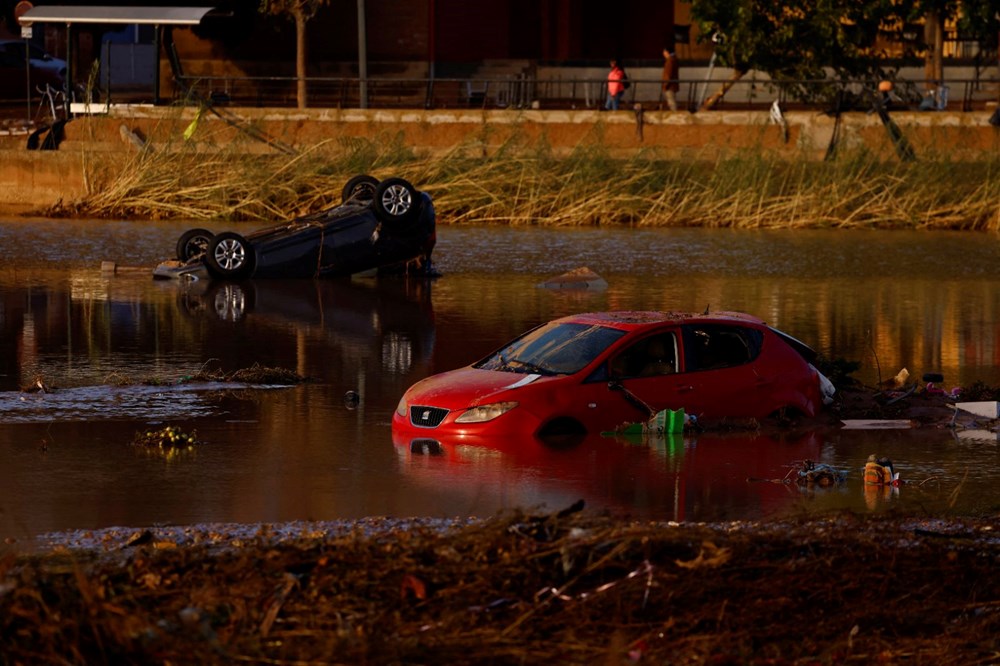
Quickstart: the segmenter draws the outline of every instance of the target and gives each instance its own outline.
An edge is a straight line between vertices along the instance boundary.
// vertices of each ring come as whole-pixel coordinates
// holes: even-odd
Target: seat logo
[[[430,416],[430,410],[424,410],[421,415],[421,417],[420,417],[422,421],[426,421],[429,420]]]

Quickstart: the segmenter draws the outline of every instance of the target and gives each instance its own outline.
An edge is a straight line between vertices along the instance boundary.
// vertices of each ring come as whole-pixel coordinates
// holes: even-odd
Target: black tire
[[[215,236],[209,244],[205,257],[206,265],[215,276],[226,279],[239,279],[247,277],[252,273],[255,265],[255,257],[253,249],[245,238],[236,232],[224,232]]]
[[[342,191],[342,200],[345,204],[348,200],[354,199],[368,203],[374,199],[376,189],[379,184],[378,178],[368,175],[357,175],[348,180]]]
[[[177,259],[184,263],[193,258],[204,254],[214,236],[212,232],[199,228],[195,228],[187,231],[182,234],[179,239],[176,246],[176,255]]]
[[[388,223],[402,223],[414,219],[420,208],[419,194],[412,184],[401,178],[391,178],[383,181],[377,186],[373,203],[376,216],[382,221]]]

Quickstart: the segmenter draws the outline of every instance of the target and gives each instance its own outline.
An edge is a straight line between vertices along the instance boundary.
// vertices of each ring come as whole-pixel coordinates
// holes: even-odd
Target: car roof
[[[710,313],[695,313],[672,311],[612,311],[610,312],[595,312],[572,315],[556,320],[562,323],[579,323],[606,326],[628,330],[634,330],[661,323],[674,323],[679,324],[702,323],[742,324],[765,325],[763,320],[745,313],[722,311]]]

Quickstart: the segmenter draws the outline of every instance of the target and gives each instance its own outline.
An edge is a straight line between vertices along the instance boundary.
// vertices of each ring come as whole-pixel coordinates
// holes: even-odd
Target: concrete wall
[[[504,145],[533,150],[543,144],[557,154],[567,154],[579,146],[601,145],[614,157],[646,156],[657,159],[714,159],[741,151],[761,152],[784,158],[822,160],[836,131],[840,149],[863,147],[893,160],[896,151],[877,115],[858,112],[842,114],[839,129],[834,118],[813,112],[785,113],[786,128],[772,120],[767,111],[698,113],[649,111],[498,111],[305,110],[230,109],[226,112],[278,142],[297,148],[341,151],[344,140],[400,141],[420,155],[443,156],[456,149],[471,154],[488,154]],[[202,115],[189,142],[181,136],[195,118],[196,110],[156,107],[113,108],[108,115],[82,116],[67,124],[65,140],[56,151],[28,151],[26,134],[0,136],[0,206],[45,207],[61,199],[68,202],[86,195],[98,173],[122,167],[140,137],[155,150],[218,150],[220,146],[252,154],[274,153],[274,148],[253,139],[212,114]],[[988,124],[990,111],[970,113],[898,112],[892,115],[919,158],[941,157],[964,160],[993,160],[1000,157],[1000,130]]]

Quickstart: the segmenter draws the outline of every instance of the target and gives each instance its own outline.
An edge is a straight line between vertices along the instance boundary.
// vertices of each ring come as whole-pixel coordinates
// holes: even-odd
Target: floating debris
[[[900,485],[899,473],[895,472],[891,459],[884,457],[878,457],[874,454],[869,456],[864,469],[864,482],[866,485],[885,486],[896,486]]]
[[[845,483],[848,475],[848,471],[836,468],[828,464],[820,463],[810,460],[804,460],[798,469],[796,482],[800,485],[828,487],[830,486],[841,485]]]
[[[344,403],[346,408],[350,410],[356,409],[360,403],[361,398],[359,393],[354,390],[348,390],[344,396]]]
[[[265,385],[292,385],[304,382],[305,378],[291,370],[285,368],[262,366],[257,363],[250,367],[236,370],[228,373],[220,369],[214,370],[207,370],[203,369],[196,373],[171,379],[156,376],[141,378],[137,378],[118,372],[114,372],[105,377],[104,384],[122,387],[140,385],[161,387],[200,382],[230,382]]]
[[[539,284],[537,287],[551,289],[602,291],[607,289],[609,283],[588,267],[581,267],[567,272]]]
[[[956,408],[977,416],[989,419],[995,419],[1000,418],[1000,402],[994,401],[978,401],[974,402],[957,402],[955,405]]]
[[[54,389],[46,383],[43,377],[37,375],[34,379],[31,385],[21,389],[22,392],[27,393],[42,393],[44,394],[51,393]]]
[[[202,371],[184,380],[189,381],[214,381],[237,382],[267,385],[292,385],[304,382],[306,378],[293,371],[283,368],[262,366],[255,363],[253,366],[227,373],[220,370],[214,371]]]
[[[137,446],[154,447],[161,449],[174,449],[193,450],[194,446],[200,443],[197,439],[196,432],[192,430],[189,434],[178,427],[167,426],[158,430],[150,430],[136,433],[133,444]]]
[[[665,409],[655,413],[646,421],[624,424],[612,431],[601,432],[602,436],[611,437],[621,434],[627,435],[642,434],[654,434],[658,435],[682,433],[686,427],[694,427],[698,425],[697,417],[693,415],[688,415],[682,407],[678,410]]]
[[[897,429],[908,429],[914,427],[914,422],[909,419],[847,419],[841,421],[845,430],[874,430]]]

